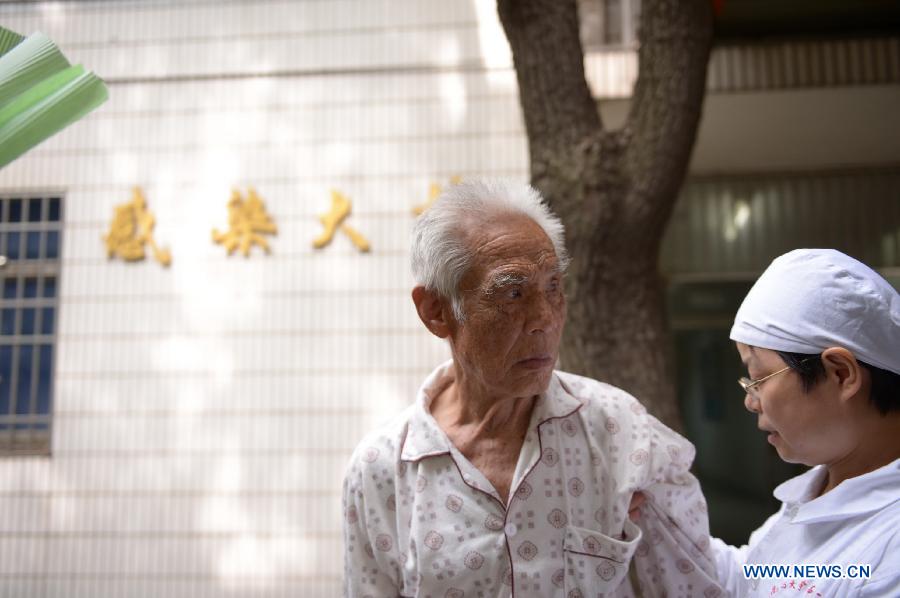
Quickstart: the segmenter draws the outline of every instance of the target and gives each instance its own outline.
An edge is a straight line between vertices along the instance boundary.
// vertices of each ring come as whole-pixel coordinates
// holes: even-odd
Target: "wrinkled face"
[[[754,393],[748,393],[745,398],[745,408],[758,415],[758,428],[769,433],[768,440],[776,449],[780,457],[787,462],[814,465],[833,462],[848,452],[853,443],[852,428],[847,424],[846,413],[840,409],[839,401],[830,391],[829,385],[820,383],[805,393],[800,376],[791,369],[759,383]],[[751,379],[758,380],[787,366],[775,351],[736,343],[743,362]]]
[[[501,397],[517,396],[530,397],[546,390],[556,361],[566,313],[562,276],[552,243],[540,227],[527,216],[503,214],[478,222],[468,239],[474,251],[473,264],[460,283],[460,291],[465,319],[464,323],[450,322],[450,342],[457,367],[491,394]]]

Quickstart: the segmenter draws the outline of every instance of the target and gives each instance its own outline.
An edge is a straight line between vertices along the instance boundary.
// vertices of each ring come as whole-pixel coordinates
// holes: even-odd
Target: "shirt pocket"
[[[625,539],[616,539],[595,530],[573,526],[567,526],[564,542],[564,554],[566,562],[566,569],[564,579],[566,598],[585,598],[614,591],[623,583],[627,576],[630,563],[642,535],[641,529],[627,519],[624,526]]]

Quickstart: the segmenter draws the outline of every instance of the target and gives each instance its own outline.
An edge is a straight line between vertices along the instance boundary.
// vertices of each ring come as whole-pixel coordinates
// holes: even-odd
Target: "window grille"
[[[50,454],[54,361],[58,306],[63,200],[59,195],[0,194],[0,287],[3,291],[0,306],[0,455],[23,454]]]

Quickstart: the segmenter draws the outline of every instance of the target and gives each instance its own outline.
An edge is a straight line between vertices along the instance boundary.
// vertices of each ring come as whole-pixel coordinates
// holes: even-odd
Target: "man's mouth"
[[[540,369],[552,364],[552,358],[547,354],[538,354],[519,361],[517,364],[528,369]]]

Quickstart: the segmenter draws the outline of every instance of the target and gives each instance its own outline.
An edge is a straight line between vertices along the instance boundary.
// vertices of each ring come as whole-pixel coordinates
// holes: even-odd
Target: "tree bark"
[[[563,368],[616,385],[634,394],[652,413],[677,430],[681,427],[674,380],[673,353],[665,315],[664,289],[658,268],[659,245],[687,168],[702,108],[712,33],[712,10],[708,0],[644,0],[640,22],[639,72],[626,125],[618,131],[606,131],[585,79],[575,0],[498,0],[499,14],[512,49],[529,146],[532,184],[542,192],[566,227],[567,247],[572,258],[567,283],[569,318],[561,352]]]

